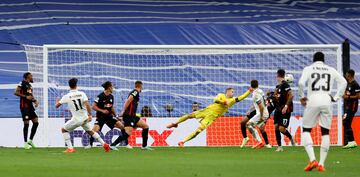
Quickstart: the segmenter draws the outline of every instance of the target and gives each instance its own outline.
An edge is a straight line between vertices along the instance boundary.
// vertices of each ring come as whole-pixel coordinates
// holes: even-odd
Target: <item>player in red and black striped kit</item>
[[[354,148],[358,146],[354,140],[354,138],[353,131],[351,125],[352,125],[352,121],[358,109],[358,99],[360,99],[360,87],[354,77],[355,76],[355,72],[354,70],[350,70],[346,72],[346,76],[345,77],[348,83],[346,89],[345,93],[343,96],[345,104],[345,112],[343,121],[344,131],[344,144],[346,144],[343,148],[347,149],[348,148]]]
[[[22,116],[22,117],[24,124],[23,130],[24,142],[24,148],[26,149],[30,149],[31,147],[35,148],[35,146],[33,142],[32,141],[36,133],[37,128],[39,124],[38,121],[38,117],[35,111],[35,108],[36,107],[38,107],[39,103],[34,97],[33,93],[33,89],[31,83],[33,83],[33,78],[31,73],[30,72],[26,72],[23,76],[23,80],[17,87],[14,94],[15,95],[20,97],[20,109]],[[31,130],[29,141],[27,140],[28,136],[29,120],[31,120],[33,124]]]
[[[277,72],[277,80],[278,84],[276,87],[274,95],[277,100],[276,102],[277,102],[275,111],[274,115],[275,133],[278,146],[277,150],[276,151],[278,152],[283,150],[281,142],[281,133],[287,137],[288,137],[291,142],[292,145],[295,145],[295,141],[294,143],[292,136],[287,129],[289,125],[290,118],[291,116],[291,112],[293,112],[293,95],[290,86],[285,80],[285,70],[281,69],[280,68]]]
[[[149,131],[149,127],[147,123],[143,120],[140,117],[136,116],[137,109],[140,98],[140,91],[141,93],[143,87],[143,83],[140,81],[136,81],[135,84],[135,89],[130,92],[125,102],[121,113],[120,114],[123,118],[125,128],[125,132],[123,132],[123,135],[118,137],[111,145],[111,146],[115,146],[122,141],[127,139],[131,135],[132,131],[135,127],[139,127],[142,128],[142,149],[145,150],[152,150],[151,148],[147,146],[148,135]]]

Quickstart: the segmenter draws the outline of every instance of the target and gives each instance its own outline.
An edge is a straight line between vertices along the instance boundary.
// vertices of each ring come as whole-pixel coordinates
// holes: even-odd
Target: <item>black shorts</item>
[[[100,128],[101,130],[104,125],[105,124],[111,129],[113,129],[114,128],[116,123],[119,120],[117,120],[111,116],[109,117],[97,117],[95,123],[93,123],[100,126]]]
[[[39,117],[37,115],[35,111],[36,110],[29,109],[21,109],[21,112],[23,121],[30,120],[32,120]]]
[[[289,112],[284,114],[283,115],[281,111],[279,111],[275,110],[274,117],[274,124],[278,124],[280,126],[286,127],[286,129],[289,125],[290,118],[291,116],[291,112]]]
[[[140,118],[141,117],[133,116],[125,115],[123,116],[124,126],[127,127],[136,127],[136,124],[139,122]]]
[[[255,116],[256,114],[256,110],[254,110],[251,112],[247,115],[246,115],[249,120]]]

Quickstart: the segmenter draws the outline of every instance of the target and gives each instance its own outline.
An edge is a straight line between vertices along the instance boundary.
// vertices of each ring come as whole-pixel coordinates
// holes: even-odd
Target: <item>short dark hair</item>
[[[32,74],[29,72],[27,72],[23,74],[23,78],[26,79],[27,79],[28,76]]]
[[[113,86],[112,85],[112,82],[111,81],[107,81],[103,83],[102,86],[106,91],[109,87]]]
[[[251,88],[258,88],[258,81],[256,80],[252,80],[251,83]]]
[[[230,90],[234,90],[234,88],[230,87],[228,88],[226,88],[225,93]]]
[[[321,52],[316,52],[313,56],[313,62],[321,61],[324,62],[324,58],[325,58],[324,54]]]
[[[135,82],[135,87],[137,87],[141,85],[143,85],[142,81],[138,81],[140,80],[136,81]]]
[[[280,77],[284,78],[285,76],[285,70],[283,69],[279,69],[277,72],[277,76]]]
[[[350,75],[352,77],[356,76],[355,75],[355,71],[352,69],[351,69],[346,72],[346,73]]]
[[[77,87],[77,85],[78,79],[76,78],[71,78],[68,83],[69,83],[69,87],[73,89]]]
[[[198,102],[194,102],[191,104],[198,104]]]

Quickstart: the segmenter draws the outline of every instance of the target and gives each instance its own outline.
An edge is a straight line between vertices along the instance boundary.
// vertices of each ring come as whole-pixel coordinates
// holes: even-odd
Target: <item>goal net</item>
[[[129,91],[133,89],[135,80],[140,80],[145,84],[138,109],[139,114],[143,107],[149,107],[153,118],[146,116],[148,122],[154,122],[159,125],[163,122],[168,122],[184,114],[192,112],[192,105],[195,101],[201,109],[212,103],[214,97],[219,93],[224,92],[226,88],[231,87],[235,88],[235,95],[240,95],[248,89],[251,80],[256,79],[264,91],[273,91],[276,85],[276,71],[281,68],[294,76],[294,81],[291,85],[294,95],[294,109],[290,123],[289,129],[298,144],[300,144],[302,107],[299,102],[297,84],[303,68],[312,63],[312,57],[315,52],[322,51],[326,57],[326,63],[341,72],[341,60],[340,45],[204,45],[152,45],[146,46],[126,45],[53,45],[35,46],[25,45],[26,53],[29,65],[29,71],[34,73],[34,81],[40,85],[34,92],[42,102],[39,111],[40,117],[44,118],[45,133],[52,134],[50,121],[61,118],[69,118],[70,114],[65,106],[58,110],[54,108],[55,100],[65,94],[68,90],[68,80],[73,77],[79,78],[79,89],[87,94],[91,102],[103,89],[100,85],[106,81],[112,81],[115,86],[114,96],[116,109],[119,113],[123,103],[127,96]],[[239,146],[242,140],[240,129],[240,122],[246,111],[251,105],[251,99],[247,98],[230,109],[224,116],[220,118],[203,133],[202,139],[206,142],[192,145],[222,146]],[[332,145],[342,145],[341,102],[333,104],[333,122],[330,134]],[[271,118],[265,127],[271,144],[276,145],[273,121]],[[186,127],[178,133],[179,137],[171,137],[171,141],[179,141],[194,130]],[[314,144],[319,145],[321,136],[319,127],[313,130]],[[285,145],[289,143],[287,138],[282,137]],[[176,145],[176,143],[167,143],[167,145]],[[253,140],[247,145],[252,145]],[[154,144],[160,146],[164,144]],[[252,139],[249,132],[248,136]]]

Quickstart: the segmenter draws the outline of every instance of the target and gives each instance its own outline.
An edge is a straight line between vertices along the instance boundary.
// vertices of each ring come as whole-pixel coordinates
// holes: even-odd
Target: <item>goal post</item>
[[[29,66],[29,71],[39,73],[34,75],[34,81],[38,83],[39,92],[35,93],[42,101],[39,113],[43,121],[45,144],[51,146],[53,139],[49,138],[52,131],[49,124],[57,118],[70,117],[66,107],[59,110],[54,109],[55,100],[68,91],[67,80],[76,76],[79,80],[79,88],[87,94],[91,103],[102,90],[101,83],[108,80],[113,82],[115,86],[114,96],[116,109],[119,113],[123,103],[136,80],[143,80],[144,88],[138,110],[145,106],[150,107],[153,116],[158,118],[148,118],[148,120],[159,122],[172,120],[192,111],[191,104],[196,101],[203,108],[212,103],[213,97],[222,92],[228,87],[233,87],[236,91],[235,95],[239,95],[248,89],[251,80],[258,79],[261,88],[265,91],[274,90],[277,83],[275,78],[277,69],[285,69],[287,73],[293,74],[295,79],[291,86],[294,93],[294,111],[291,119],[294,123],[290,125],[291,133],[296,136],[297,143],[299,144],[301,118],[303,109],[299,102],[297,84],[303,68],[312,63],[312,55],[319,50],[325,53],[325,63],[335,68],[342,74],[341,44],[316,44],[312,45],[46,45],[40,46],[24,45]],[[248,98],[233,107],[208,130],[204,132],[204,143],[194,144],[195,145],[222,146],[237,146],[242,137],[240,131],[239,123],[252,101]],[[338,101],[333,107],[334,119],[331,134],[331,145],[342,145],[342,102]],[[172,141],[181,140],[194,130],[182,129],[181,137],[170,137]],[[274,125],[267,125],[267,130],[270,135],[270,141],[274,143]],[[316,129],[313,133],[315,144],[319,145],[320,131]],[[166,110],[167,105],[173,106],[173,110]],[[272,124],[271,120],[268,124]]]

